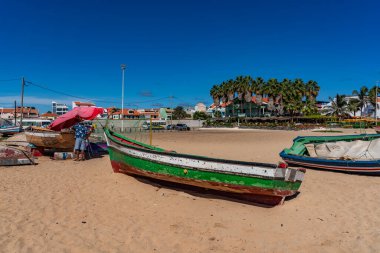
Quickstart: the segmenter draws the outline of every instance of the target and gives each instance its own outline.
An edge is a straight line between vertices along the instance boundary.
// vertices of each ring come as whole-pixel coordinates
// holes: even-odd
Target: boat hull
[[[340,172],[354,174],[369,175],[380,176],[380,160],[368,161],[359,161],[337,160],[333,160],[313,158],[306,157],[294,155],[289,155],[284,152],[281,152],[280,155],[284,161],[288,163],[291,166],[298,166],[311,169]]]
[[[0,146],[0,166],[24,165],[29,164],[33,164],[35,163],[34,158],[28,152],[24,151],[11,147],[4,146]]]
[[[292,169],[281,169],[274,166],[262,167],[254,165],[250,166],[244,162],[234,164],[229,161],[178,154],[136,150],[132,147],[127,147],[108,138],[106,134],[111,162],[114,172],[123,173],[134,176],[139,176],[167,182],[223,192],[229,195],[238,196],[243,199],[252,201],[256,203],[272,206],[283,203],[285,197],[293,195],[297,193],[303,178],[303,171]],[[247,175],[245,169],[256,172],[256,174]],[[285,174],[287,174],[288,181],[285,180]]]
[[[326,142],[346,141],[365,140],[372,140],[380,138],[380,135],[371,134],[373,135],[352,135],[330,136],[301,136],[294,139],[292,147],[284,150],[279,154],[281,158],[291,166],[298,166],[310,169],[315,169],[325,171],[330,171],[354,174],[380,176],[380,160],[351,160],[331,159],[327,159],[307,156],[303,154],[305,148],[305,144],[318,144]]]
[[[0,134],[5,135],[11,135],[19,133],[23,130],[18,126],[12,126],[10,127],[1,127],[0,130]]]
[[[44,131],[27,131],[25,133],[27,141],[31,143],[37,147],[43,148],[47,148],[61,150],[73,150],[75,143],[75,134],[70,132],[66,132]]]

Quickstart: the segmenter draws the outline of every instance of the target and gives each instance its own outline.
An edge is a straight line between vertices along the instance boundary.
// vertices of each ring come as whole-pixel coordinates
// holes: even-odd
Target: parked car
[[[166,126],[166,129],[169,130],[174,130],[175,129],[175,125],[172,125],[170,124]]]
[[[176,130],[183,131],[189,131],[190,130],[190,126],[189,128],[186,124],[177,124],[175,127]]]

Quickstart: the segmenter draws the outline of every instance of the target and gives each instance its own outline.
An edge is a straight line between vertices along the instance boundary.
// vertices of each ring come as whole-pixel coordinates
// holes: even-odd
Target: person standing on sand
[[[80,122],[75,125],[74,125],[73,129],[75,130],[75,145],[74,149],[75,151],[75,156],[74,161],[85,160],[85,156],[86,142],[87,137],[89,132],[87,128],[83,123],[84,122]]]

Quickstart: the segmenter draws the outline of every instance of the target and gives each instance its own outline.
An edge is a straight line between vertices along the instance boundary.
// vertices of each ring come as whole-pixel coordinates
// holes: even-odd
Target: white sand
[[[142,182],[126,175],[113,173],[107,156],[83,162],[65,161],[54,161],[42,157],[38,166],[0,167],[0,252],[206,252],[380,252],[380,177],[369,177],[308,170],[299,196],[276,208],[265,208],[194,192],[185,192]],[[154,134],[154,144],[180,152],[251,161],[275,162],[279,160],[278,152],[291,145],[293,138],[300,134],[316,135],[322,133],[273,131],[234,132],[216,131],[197,131],[160,134]]]

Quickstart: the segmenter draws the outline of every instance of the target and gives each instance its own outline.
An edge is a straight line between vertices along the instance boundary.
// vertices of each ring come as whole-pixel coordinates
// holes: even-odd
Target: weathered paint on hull
[[[162,182],[169,182],[174,183],[178,186],[185,185],[191,186],[203,189],[210,189],[220,193],[226,193],[227,196],[245,200],[269,206],[274,206],[282,204],[286,196],[290,196],[296,194],[296,191],[273,191],[265,189],[253,187],[246,187],[223,183],[219,183],[207,181],[194,180],[186,178],[182,178],[171,176],[164,175],[156,173],[146,171],[135,168],[129,165],[124,163],[116,162],[112,161],[111,163],[115,173],[123,173],[132,176],[140,176],[145,178],[158,180]]]
[[[24,152],[15,148],[10,147],[0,146],[0,166],[6,166],[19,165],[30,164],[34,163],[34,158],[28,152],[24,151]]]
[[[11,135],[16,134],[21,132],[23,130],[18,126],[14,127],[1,127],[0,130],[0,134],[5,135],[3,136],[7,135]]]
[[[28,130],[25,134],[27,141],[33,144],[38,147],[47,148],[53,148],[63,150],[71,150],[74,148],[75,140],[75,134],[70,132],[60,132],[48,131],[42,132],[34,131],[28,132]]]
[[[303,179],[304,169],[286,168],[280,168],[272,164],[254,163],[219,159],[174,153],[170,152],[133,141],[117,134],[114,135],[106,130],[105,134],[108,146],[110,158],[114,172],[119,172],[135,176],[139,176],[185,186],[196,187],[224,193],[224,195],[233,196],[258,203],[272,206],[282,203],[285,197],[295,195],[300,186]]]
[[[110,154],[111,162],[114,172],[141,176],[175,183],[188,185],[228,193],[236,197],[258,203],[271,206],[282,204],[285,197],[296,194],[301,182],[284,182],[279,180],[256,178],[253,177],[249,178],[237,175],[228,175],[210,172],[194,171],[190,169],[178,168],[171,168],[167,165],[155,164],[148,161],[142,161],[139,159],[128,157],[114,149],[110,148]],[[177,173],[166,174],[154,172],[159,171],[163,172],[165,169],[167,173],[172,170],[177,170]],[[154,168],[155,170],[148,171],[149,168]],[[204,173],[210,175],[198,175]],[[178,175],[179,173],[183,176]]]

